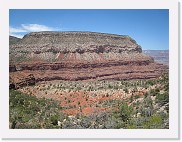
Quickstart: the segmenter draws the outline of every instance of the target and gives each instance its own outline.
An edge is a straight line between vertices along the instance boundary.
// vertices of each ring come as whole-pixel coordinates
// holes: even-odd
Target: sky
[[[134,39],[142,48],[144,50],[169,50],[169,9],[9,9],[9,31],[10,35],[22,38],[26,34],[31,32],[50,31],[86,31],[106,33],[116,34],[123,35],[127,35]]]

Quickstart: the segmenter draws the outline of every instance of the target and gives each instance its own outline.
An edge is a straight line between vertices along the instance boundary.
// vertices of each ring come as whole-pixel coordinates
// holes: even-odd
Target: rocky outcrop
[[[153,58],[142,53],[142,48],[133,39],[128,36],[124,36],[111,34],[98,33],[90,32],[40,32],[36,33],[31,33],[26,35],[16,44],[10,46],[10,65],[16,65],[16,71],[28,74],[32,74],[35,78],[36,81],[54,80],[91,80],[89,79],[98,80],[115,79],[119,80],[136,79],[147,79],[159,77],[162,73],[167,71],[168,67],[161,64],[155,63]],[[10,72],[14,70],[11,68]]]
[[[25,35],[21,41],[17,44],[12,47],[18,47],[22,52],[25,48],[27,52],[32,52],[37,53],[48,52],[59,53],[57,52],[66,53],[76,53],[94,52],[98,53],[109,52],[142,52],[141,48],[138,44],[137,45],[135,40],[134,40],[128,36],[124,36],[112,34],[99,33],[89,32],[40,32],[36,33],[32,33]]]
[[[9,86],[9,88],[12,89],[17,89],[21,87],[32,85],[35,85],[35,78],[33,74],[21,72],[17,71],[18,72],[11,72],[9,78],[9,83],[10,81]]]
[[[9,72],[13,72],[17,71],[16,68],[16,66],[15,65],[11,65],[10,63],[9,68]]]
[[[135,40],[134,40],[128,36],[123,36],[111,34],[98,33],[88,32],[40,32],[36,33],[31,33],[24,36],[22,40],[21,40],[16,44],[10,46],[10,62],[14,62],[12,63],[19,62],[41,60],[51,62],[56,61],[60,61],[62,55],[73,54],[88,54],[88,55],[93,53],[93,57],[95,54],[108,53],[141,53],[142,51],[141,47],[137,44]]]

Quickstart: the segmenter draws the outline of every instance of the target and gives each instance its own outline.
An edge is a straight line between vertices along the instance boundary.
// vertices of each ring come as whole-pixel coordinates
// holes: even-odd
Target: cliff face
[[[21,62],[33,60],[41,60],[50,62],[63,60],[62,59],[62,57],[68,56],[72,56],[72,52],[75,56],[83,55],[81,54],[86,55],[85,59],[83,60],[89,60],[89,57],[87,59],[87,56],[91,56],[91,58],[101,53],[141,53],[142,51],[141,47],[132,39],[128,36],[124,36],[109,34],[98,33],[84,32],[40,32],[38,33],[31,33],[24,36],[22,40],[15,44],[10,47],[10,61],[13,62]]]
[[[94,52],[98,53],[109,52],[113,52],[117,53],[124,52],[140,52],[142,51],[140,46],[135,43],[137,42],[128,36],[123,36],[111,34],[98,33],[88,32],[40,32],[38,33],[32,33],[25,35],[23,39],[16,45],[13,47],[19,47],[19,51],[23,51],[37,53],[51,52],[56,53],[60,53],[58,52],[65,53],[82,53],[89,52],[93,53]]]
[[[148,79],[157,77],[167,70],[167,67],[161,64],[158,64],[154,62],[153,58],[142,53],[141,46],[138,45],[135,40],[134,40],[128,36],[125,36],[110,34],[87,32],[39,32],[37,33],[31,33],[24,36],[22,40],[17,43],[10,46],[10,64],[15,65],[18,72],[23,72],[29,74],[33,74],[36,80],[38,81],[59,79],[64,80],[87,80],[92,79],[96,80],[113,79]]]

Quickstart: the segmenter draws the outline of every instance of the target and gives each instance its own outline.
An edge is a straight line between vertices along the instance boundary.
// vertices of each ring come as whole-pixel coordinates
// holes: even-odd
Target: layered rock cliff
[[[90,32],[39,32],[35,33],[31,33],[24,36],[23,39],[16,43],[17,44],[10,45],[10,62],[11,68],[10,73],[13,69],[15,75],[16,71],[21,72],[28,74],[32,74],[35,78],[36,81],[55,80],[87,80],[92,79],[96,80],[115,79],[119,80],[126,79],[146,79],[155,78],[161,75],[162,73],[167,71],[168,67],[154,62],[153,58],[142,53],[142,48],[133,39],[128,36],[117,35],[113,34],[98,33]],[[11,67],[15,66],[17,68],[15,70]]]

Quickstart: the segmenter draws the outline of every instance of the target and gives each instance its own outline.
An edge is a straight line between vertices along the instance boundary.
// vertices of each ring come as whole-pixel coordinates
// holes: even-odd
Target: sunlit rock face
[[[18,42],[10,45],[9,53],[10,57],[10,64],[11,68],[10,73],[11,79],[18,73],[30,74],[33,75],[36,81],[57,80],[111,80],[149,79],[159,77],[162,73],[168,71],[168,67],[162,64],[156,63],[154,62],[153,58],[147,55],[143,54],[141,46],[137,44],[135,40],[128,36],[111,34],[91,32],[35,32],[26,35]]]

